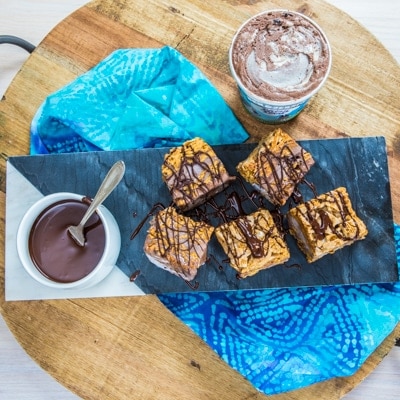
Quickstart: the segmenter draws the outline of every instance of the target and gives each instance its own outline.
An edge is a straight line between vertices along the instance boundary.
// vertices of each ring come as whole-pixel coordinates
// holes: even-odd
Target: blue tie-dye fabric
[[[176,315],[216,351],[225,361],[249,380],[253,385],[266,394],[274,394],[296,389],[334,377],[347,376],[354,373],[400,321],[400,283],[320,287],[316,288],[298,288],[212,293],[190,293],[158,296],[164,305]],[[220,95],[199,70],[173,49],[167,47],[153,50],[118,50],[94,68],[57,92],[49,96],[38,111],[32,123],[31,140],[33,154],[80,151],[125,149],[179,144],[190,137],[201,136],[211,144],[242,143],[248,136]],[[400,225],[394,225],[398,259],[400,264]]]
[[[222,97],[200,70],[183,57],[180,53],[170,47],[164,47],[160,49],[121,49],[114,52],[98,65],[69,84],[47,97],[33,121],[31,128],[31,154],[105,150],[119,150],[148,147],[173,146],[200,135],[210,144],[240,143],[248,139],[248,134],[239,123]]]
[[[400,284],[388,284],[353,285],[312,288],[291,288],[254,291],[163,295],[159,297],[163,303],[216,351],[224,360],[248,379],[261,391],[267,394],[275,394],[299,388],[334,377],[348,376],[354,373],[366,359],[395,327],[400,320]],[[398,261],[400,264],[400,226],[395,223],[395,231]]]

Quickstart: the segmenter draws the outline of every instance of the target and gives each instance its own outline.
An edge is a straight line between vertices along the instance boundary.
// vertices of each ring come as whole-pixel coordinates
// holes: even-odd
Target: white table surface
[[[25,352],[13,337],[4,321],[0,315],[0,399],[8,400],[77,399],[77,397],[62,386],[38,366]],[[48,32],[69,14],[86,3],[86,0],[0,0],[0,35],[14,35],[22,38],[37,46]],[[400,64],[400,0],[394,0],[326,0],[330,3],[343,10],[363,25],[377,37]],[[343,398],[346,400],[391,400],[400,399],[400,347],[394,347],[388,355],[376,369],[358,386]],[[0,48],[0,99],[4,93],[21,66],[29,55],[25,50],[14,46],[3,44]]]

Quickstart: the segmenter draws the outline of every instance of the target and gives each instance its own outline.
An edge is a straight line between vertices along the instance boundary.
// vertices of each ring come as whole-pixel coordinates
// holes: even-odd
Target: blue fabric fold
[[[178,145],[195,136],[201,136],[211,145],[243,142],[248,138],[248,134],[239,123],[223,98],[201,71],[174,49],[167,46],[160,49],[121,49],[114,52],[99,64],[69,84],[47,97],[36,114],[31,125],[31,153],[35,154],[103,150],[122,150],[136,148]]]
[[[348,376],[354,373],[400,321],[400,283],[277,289],[212,293],[192,293],[159,295],[161,302],[194,331],[225,361],[244,376],[263,393],[275,394],[297,389],[335,377]],[[47,98],[35,115],[31,129],[31,154],[40,154],[79,151],[130,149],[143,147],[174,146],[194,136],[200,136],[213,145],[243,142],[249,137],[218,92],[199,70],[174,49],[165,47],[161,49],[129,49],[116,51],[88,72]],[[400,226],[395,224],[395,235],[398,263],[400,263]]]

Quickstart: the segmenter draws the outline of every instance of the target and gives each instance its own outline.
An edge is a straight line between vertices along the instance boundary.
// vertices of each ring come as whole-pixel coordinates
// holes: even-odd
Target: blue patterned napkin
[[[333,286],[314,288],[296,288],[253,291],[165,295],[159,296],[162,302],[217,352],[224,360],[248,379],[261,391],[267,394],[276,394],[296,389],[335,377],[351,376],[363,364],[366,359],[392,331],[400,320],[400,283],[384,284]],[[398,263],[400,262],[400,226],[395,223],[395,235]]]
[[[385,284],[334,286],[315,288],[298,288],[210,293],[191,293],[160,295],[159,300],[215,350],[225,361],[249,380],[256,388],[269,395],[296,389],[334,377],[348,376],[354,373],[400,321],[400,283]],[[217,91],[199,70],[171,47],[149,50],[118,50],[92,69],[68,85],[48,97],[37,112],[31,127],[31,152],[35,154],[79,151],[129,149],[133,148],[176,145],[194,136],[202,137],[211,144],[241,143],[248,138],[247,134]],[[397,253],[400,264],[400,226],[395,225]]]
[[[159,49],[122,49],[116,51],[92,69],[47,98],[31,123],[31,153],[36,154],[104,150],[122,150],[136,148],[164,146],[175,146],[195,136],[201,136],[211,145],[243,142],[249,137],[221,96],[201,71],[170,46]]]

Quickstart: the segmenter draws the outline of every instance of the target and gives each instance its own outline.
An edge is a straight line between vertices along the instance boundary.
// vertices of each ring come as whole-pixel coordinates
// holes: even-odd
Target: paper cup
[[[31,206],[24,216],[19,226],[17,234],[17,246],[18,254],[24,268],[29,275],[38,282],[49,287],[63,289],[81,289],[90,287],[98,283],[106,277],[112,270],[116,262],[120,252],[121,240],[119,228],[115,219],[111,213],[102,205],[97,208],[96,212],[99,217],[104,228],[104,248],[101,257],[90,273],[80,279],[70,282],[61,282],[50,278],[44,275],[36,265],[32,258],[29,246],[29,240],[32,229],[39,215],[45,210],[61,201],[68,200],[75,200],[80,202],[85,196],[73,193],[62,192],[49,195],[44,197]],[[65,254],[58,254],[59,258],[65,257]],[[71,264],[70,268],[76,267]],[[72,237],[67,239],[72,241]]]
[[[272,124],[280,124],[293,118],[301,112],[311,97],[317,93],[324,84],[330,72],[332,61],[332,55],[330,45],[326,36],[322,30],[314,21],[300,13],[284,10],[269,10],[255,15],[242,24],[234,36],[229,51],[229,62],[231,72],[237,84],[243,104],[250,114],[264,122]]]

